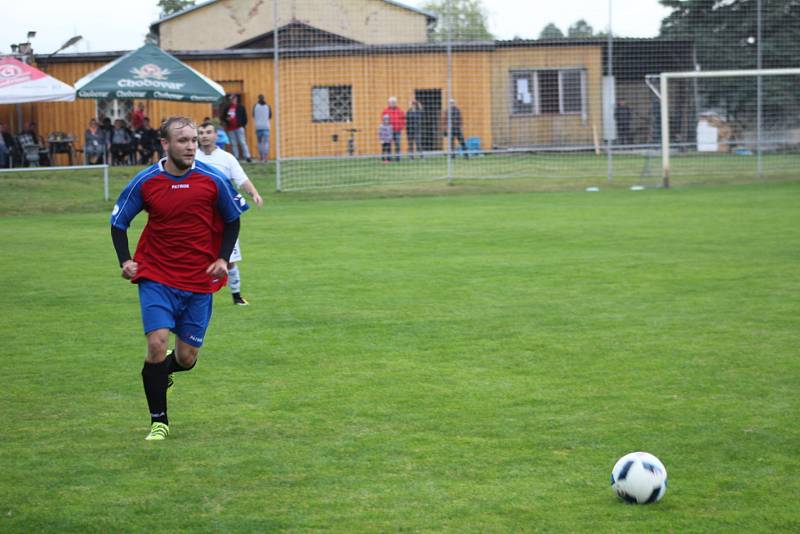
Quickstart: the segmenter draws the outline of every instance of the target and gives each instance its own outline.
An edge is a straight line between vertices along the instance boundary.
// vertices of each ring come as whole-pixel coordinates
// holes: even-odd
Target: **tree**
[[[584,19],[580,19],[574,23],[568,28],[567,33],[567,38],[591,38],[595,36],[593,27],[589,24]]]
[[[186,8],[195,4],[195,0],[158,0],[157,6],[161,8],[161,16],[162,18],[180,11]]]
[[[480,0],[431,0],[422,5],[422,9],[437,15],[437,22],[430,36],[430,40],[439,41],[453,40],[458,41],[493,40],[494,36],[487,30],[487,14]]]
[[[660,37],[689,40],[694,43],[698,64],[702,70],[724,70],[755,69],[757,65],[757,2],[750,0],[660,0],[661,4],[673,10],[662,20]],[[796,67],[800,51],[800,0],[762,0],[762,55],[764,68],[777,68]],[[724,108],[736,121],[751,121],[755,107],[755,83],[745,82],[741,79],[729,78],[698,83],[705,106]],[[796,91],[796,79],[784,76],[764,78],[764,113],[791,120],[787,110],[789,105],[797,106],[800,100]]]
[[[565,37],[562,31],[553,23],[548,23],[542,30],[539,35],[539,39],[559,39]]]

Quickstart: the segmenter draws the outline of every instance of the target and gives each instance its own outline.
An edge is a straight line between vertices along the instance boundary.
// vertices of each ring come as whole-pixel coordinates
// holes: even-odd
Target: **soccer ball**
[[[657,502],[663,497],[667,487],[667,470],[661,461],[651,454],[644,452],[634,452],[625,455],[617,461],[612,470],[611,477],[611,487],[622,500],[632,504],[648,504]]]

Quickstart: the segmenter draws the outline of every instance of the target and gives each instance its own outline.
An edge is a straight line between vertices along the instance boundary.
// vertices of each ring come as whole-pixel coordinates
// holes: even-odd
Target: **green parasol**
[[[154,45],[146,44],[140,48],[85,76],[75,83],[78,98],[97,99],[146,99],[197,102],[215,102],[224,96],[224,89],[218,84]]]

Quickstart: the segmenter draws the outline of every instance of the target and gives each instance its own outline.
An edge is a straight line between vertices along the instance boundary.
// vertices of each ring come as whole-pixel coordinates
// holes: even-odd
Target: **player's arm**
[[[255,204],[259,207],[263,207],[263,200],[253,183],[248,179],[243,182],[242,187],[252,198]]]
[[[231,180],[236,184],[237,188],[244,189],[246,193],[250,195],[253,200],[258,207],[263,207],[263,200],[254,185],[249,179],[239,163],[234,157],[232,162],[231,175]]]
[[[123,278],[130,279],[136,276],[138,269],[138,264],[132,260],[130,253],[127,232],[115,226],[111,226],[111,234],[112,240],[118,259],[119,263],[122,268],[122,274]]]
[[[240,231],[240,220],[237,218],[230,222],[226,222],[223,229],[222,242],[217,259],[208,267],[206,272],[210,275],[216,277],[224,276],[228,274],[228,263]]]
[[[123,190],[113,208],[110,219],[112,240],[122,271],[122,276],[127,279],[132,279],[137,275],[138,265],[132,258],[129,249],[127,231],[131,221],[143,208],[143,202],[140,191],[140,186],[144,178],[140,172]]]

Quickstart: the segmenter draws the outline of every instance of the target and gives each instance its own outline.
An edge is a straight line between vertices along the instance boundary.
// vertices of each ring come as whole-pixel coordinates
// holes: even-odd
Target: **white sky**
[[[82,0],[75,2],[60,0],[0,0],[0,53],[9,53],[11,44],[25,41],[28,30],[35,30],[38,34],[31,41],[36,54],[52,53],[73,35],[82,35],[84,40],[64,52],[128,50],[140,47],[150,26],[158,17],[157,0]],[[546,23],[553,22],[565,32],[568,26],[582,17],[597,30],[608,29],[609,0],[482,0],[489,14],[489,29],[499,39],[510,39],[515,37],[536,38]],[[615,35],[634,37],[651,37],[657,34],[661,19],[669,12],[655,0],[612,0],[613,31]],[[408,5],[419,7],[425,0],[398,0]]]

